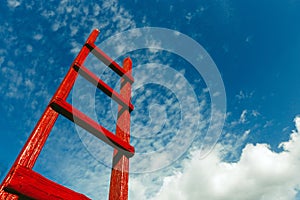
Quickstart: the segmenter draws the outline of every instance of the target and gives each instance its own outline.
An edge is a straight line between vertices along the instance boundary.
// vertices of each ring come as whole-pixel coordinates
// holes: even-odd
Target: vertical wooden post
[[[41,151],[58,116],[58,113],[56,112],[48,105],[46,109],[38,122],[35,127],[23,148],[19,154],[13,165],[5,178],[2,183],[0,187],[0,200],[5,199],[10,200],[19,199],[16,195],[10,194],[3,190],[8,185],[14,171],[18,166],[22,166],[27,168],[32,169]],[[59,98],[65,100],[70,92],[74,84],[77,77],[78,73],[74,70],[73,65],[77,63],[82,65],[90,51],[85,45],[81,50],[72,64],[67,74],[59,87],[53,97],[54,98]],[[94,30],[86,41],[94,43],[100,31]]]
[[[73,191],[45,178],[32,170],[33,167],[42,149],[59,114],[62,114],[73,122],[73,117],[76,116],[86,122],[90,132],[93,133],[97,130],[106,136],[105,140],[107,144],[115,145],[111,177],[109,199],[112,200],[128,200],[129,158],[134,155],[134,148],[129,144],[130,140],[130,113],[133,109],[133,105],[130,103],[131,97],[131,85],[134,81],[132,77],[132,62],[130,58],[126,58],[123,62],[123,67],[120,66],[94,44],[99,32],[96,28],[90,35],[83,47],[72,64],[67,74],[41,117],[7,175],[0,186],[0,200],[16,200],[25,198],[46,199],[51,196],[51,199],[67,199],[77,199],[89,199],[81,194]],[[119,103],[116,131],[115,135],[106,130],[105,134],[97,129],[101,126],[84,115],[65,102],[76,80],[80,67],[86,78],[104,92]],[[83,64],[87,56],[91,52],[121,77],[120,95],[85,68]],[[59,108],[65,110],[59,110],[57,106],[66,106]]]
[[[128,191],[129,169],[129,159],[125,156],[119,151],[115,149],[113,156],[113,160],[110,184],[109,200],[128,200]],[[129,108],[119,105],[118,108],[118,116],[116,130],[116,135],[124,141],[130,143],[130,115]],[[131,97],[131,83],[125,79],[121,78],[120,94],[129,105]],[[130,77],[132,74],[132,62],[130,58],[126,58],[123,63],[123,68]]]

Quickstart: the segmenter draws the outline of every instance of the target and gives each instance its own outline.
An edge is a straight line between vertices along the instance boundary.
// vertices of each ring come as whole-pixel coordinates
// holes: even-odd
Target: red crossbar
[[[105,93],[107,95],[113,99],[118,103],[125,107],[129,107],[129,112],[133,111],[134,107],[131,102],[126,102],[123,97],[122,97],[115,91],[109,86],[95,75],[89,70],[84,66],[80,66],[77,64],[76,64],[73,66],[76,71],[87,80],[90,82]]]
[[[96,122],[80,111],[65,101],[60,99],[54,99],[50,104],[51,107],[57,112],[61,114],[67,118],[91,133],[95,136],[108,144],[114,148],[119,149],[117,150],[125,151],[123,152],[127,157],[131,157],[133,156],[135,151],[133,146],[126,142],[100,125]]]
[[[134,79],[130,73],[128,73],[117,63],[106,54],[98,47],[93,43],[92,42],[88,42],[85,44],[87,48],[89,48],[92,54],[94,55],[106,65],[109,67],[120,76],[127,80],[128,81],[132,84],[134,81]]]
[[[33,171],[31,171],[59,114],[61,114],[67,118],[88,131],[114,148],[113,168],[112,170],[109,200],[127,200],[128,196],[129,160],[128,158],[133,156],[135,151],[133,146],[129,145],[130,131],[130,113],[134,108],[130,101],[131,95],[131,85],[134,81],[131,73],[132,65],[130,58],[124,59],[123,68],[114,61],[94,44],[100,30],[95,29],[88,38],[85,44],[73,62],[69,70],[37,124],[20,153],[12,167],[0,186],[0,199],[10,200],[27,199],[31,199],[46,200],[50,199],[57,200],[88,200],[89,198],[81,194],[71,190],[52,181]],[[76,80],[78,73],[100,89],[119,104],[118,111],[118,119],[115,135],[84,114],[65,101],[66,100]],[[120,93],[115,91],[86,68],[82,65],[90,52],[92,53],[121,77],[121,86]]]
[[[89,200],[91,199],[82,194],[75,192],[74,191],[56,183],[29,169],[19,165],[14,169],[11,179],[5,190],[11,193],[25,196],[33,199],[44,200],[60,200],[65,199],[65,200],[69,199],[76,200]]]

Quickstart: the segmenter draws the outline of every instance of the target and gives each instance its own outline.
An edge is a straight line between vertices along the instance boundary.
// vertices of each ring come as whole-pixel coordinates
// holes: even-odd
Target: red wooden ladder
[[[91,133],[95,136],[114,148],[113,161],[110,186],[109,200],[123,200],[128,199],[128,186],[129,158],[134,155],[134,147],[129,144],[130,136],[130,112],[134,109],[130,101],[131,97],[131,86],[134,81],[131,71],[132,69],[132,63],[130,58],[126,58],[123,62],[123,68],[119,65],[94,44],[99,34],[99,30],[96,29],[91,33],[86,42],[72,64],[68,72],[42,115],[10,170],[0,186],[0,200],[30,199],[47,200],[51,199],[56,200],[85,200],[89,198],[84,195],[67,188],[46,178],[34,171],[32,169],[42,149],[59,114],[60,114]],[[66,100],[79,74],[82,76],[119,104],[118,109],[118,116],[115,135],[103,127],[67,102]],[[121,77],[120,93],[115,91],[90,71],[83,65],[85,60],[90,52],[94,55]]]

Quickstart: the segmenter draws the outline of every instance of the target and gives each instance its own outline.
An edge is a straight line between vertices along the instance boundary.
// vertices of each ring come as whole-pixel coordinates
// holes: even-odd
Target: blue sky
[[[300,69],[300,12],[300,1],[295,0],[253,1],[224,0],[170,1],[87,1],[34,1],[8,0],[0,4],[0,93],[1,97],[0,114],[0,127],[2,139],[0,141],[0,176],[2,180],[7,172],[85,40],[92,29],[97,28],[101,30],[97,43],[120,62],[125,56],[131,56],[133,60],[133,71],[136,81],[133,91],[133,103],[136,109],[132,112],[132,144],[136,146],[138,155],[130,179],[130,199],[283,199],[290,200],[299,198],[300,180],[297,171],[300,167],[299,156],[300,103],[299,79]],[[60,116],[34,169],[49,178],[90,196],[94,199],[106,199],[108,187],[110,158],[111,149],[105,148],[103,144]],[[194,67],[186,59],[165,50],[163,44],[149,35],[141,35],[148,43],[150,49],[137,49],[129,51],[129,43],[137,32],[130,32],[133,36],[129,36],[116,47],[104,42],[111,41],[110,37],[125,31],[145,27],[158,27],[182,33],[201,45],[205,51],[198,55],[209,55],[220,73],[226,93],[226,119],[218,142],[213,150],[203,158],[200,151],[205,131],[207,131],[212,107],[212,98],[217,97],[222,91],[212,94],[203,74],[198,74]],[[69,100],[101,122],[106,127],[113,131],[116,107],[103,95],[87,85],[80,77]],[[180,155],[175,151],[168,154],[164,147],[180,134],[183,129],[193,139]],[[114,87],[118,80],[103,65],[95,65],[96,61],[90,56],[86,65]],[[214,122],[221,121],[222,113],[212,116]],[[220,188],[225,180],[232,180],[224,188]],[[145,159],[152,151],[157,153],[150,159]],[[188,123],[184,120],[184,109],[190,111],[186,116]],[[146,172],[150,165],[153,172]],[[191,87],[194,95],[189,96]],[[169,76],[177,74],[173,80]],[[173,84],[175,89],[168,87]],[[210,68],[212,64],[203,67]],[[156,75],[160,69],[160,76]]]

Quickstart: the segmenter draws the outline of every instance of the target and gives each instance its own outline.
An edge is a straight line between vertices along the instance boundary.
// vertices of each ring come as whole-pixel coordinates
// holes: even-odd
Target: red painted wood
[[[90,82],[105,93],[107,95],[123,106],[127,107],[129,106],[130,113],[133,109],[134,109],[134,107],[131,102],[127,102],[122,98],[120,94],[119,94],[115,91],[109,86],[95,75],[83,65],[81,66],[74,65],[74,69],[87,80]]]
[[[117,63],[106,54],[98,47],[93,43],[89,42],[85,44],[90,50],[93,55],[94,55],[106,65],[109,67],[120,76],[127,80],[128,81],[132,84],[134,81],[134,77],[133,79],[132,74],[129,73]]]
[[[14,166],[20,165],[25,166],[28,168],[32,168],[39,154],[42,149],[49,134],[58,116],[58,115],[52,108],[48,107],[47,107],[44,113],[37,124],[20,153],[16,160],[11,169],[3,181],[0,188],[1,192],[9,183],[12,179],[12,169],[16,167]],[[0,199],[4,199],[4,194],[0,194]]]
[[[9,198],[14,198],[13,195],[8,195],[12,197],[5,197],[7,194],[3,192],[5,187],[12,181],[11,177],[13,173],[13,169],[20,165],[30,169],[33,167],[41,151],[58,116],[58,113],[54,111],[51,107],[47,106],[47,107],[34,129],[23,148],[19,154],[12,167],[3,181],[0,187],[0,199]],[[89,49],[85,46],[82,48],[61,84],[55,93],[53,99],[58,97],[62,99],[66,99],[71,90],[77,76],[77,72],[73,68],[74,63],[83,64],[84,61],[89,53]],[[94,30],[89,37],[85,43],[94,43],[99,33],[99,30]]]
[[[110,184],[109,200],[128,200],[128,191],[129,169],[129,160],[125,155],[120,155],[117,149],[115,149],[114,152],[113,164],[112,168]],[[118,117],[116,131],[116,135],[124,141],[128,143],[130,142],[130,113],[128,109],[123,111],[124,108],[119,104],[118,111]],[[127,79],[122,78],[121,81],[121,85],[120,94],[125,100],[129,102],[131,98],[131,83],[126,80]],[[130,77],[132,73],[132,66],[132,62],[130,58],[126,58],[123,63],[123,68]],[[122,82],[126,81],[126,84],[122,83]]]
[[[77,57],[75,59],[70,68],[70,69],[54,95],[53,98],[60,98],[64,100],[66,100],[73,86],[78,75],[77,71],[73,68],[74,65],[78,65],[79,66],[83,65],[84,62],[90,51],[89,50],[86,46],[83,46]],[[96,28],[90,35],[86,42],[87,43],[94,43],[99,33],[99,32]]]
[[[130,101],[131,95],[131,85],[134,80],[131,73],[132,65],[130,58],[124,60],[122,68],[95,45],[94,43],[100,31],[96,29],[90,35],[85,44],[75,59],[66,75],[34,129],[9,172],[3,181],[0,187],[0,200],[17,200],[24,196],[36,199],[55,199],[65,200],[90,199],[83,195],[73,191],[52,181],[33,171],[32,169],[42,149],[59,114],[63,115],[89,131],[96,136],[115,148],[113,162],[114,163],[111,176],[109,200],[124,200],[128,198],[128,183],[129,157],[133,156],[134,152],[134,147],[129,144],[130,136],[130,112],[134,109]],[[88,80],[119,103],[118,112],[118,118],[116,132],[116,136],[81,112],[66,102],[66,100],[73,86],[78,75],[78,70],[75,66],[80,66],[80,73]],[[83,64],[90,51],[95,55],[103,62],[115,71],[118,75],[122,76],[120,94],[116,92],[105,83],[83,66]]]
[[[12,175],[12,179],[7,186],[6,190],[14,194],[21,194],[25,196],[33,199],[44,200],[59,200],[63,199],[82,200],[89,200],[91,199],[82,194],[72,191],[72,190],[58,184],[29,169],[22,166],[17,166],[14,170]]]
[[[50,104],[53,109],[67,118],[77,124],[91,133],[98,138],[102,140],[111,146],[120,150],[125,151],[123,152],[127,157],[132,157],[134,153],[134,147],[129,144],[129,142],[123,140],[103,127],[83,113],[65,101],[60,99],[54,99]]]
[[[11,194],[3,190],[1,191],[0,192],[0,199],[3,200],[18,200],[19,198],[17,195],[13,194]]]

